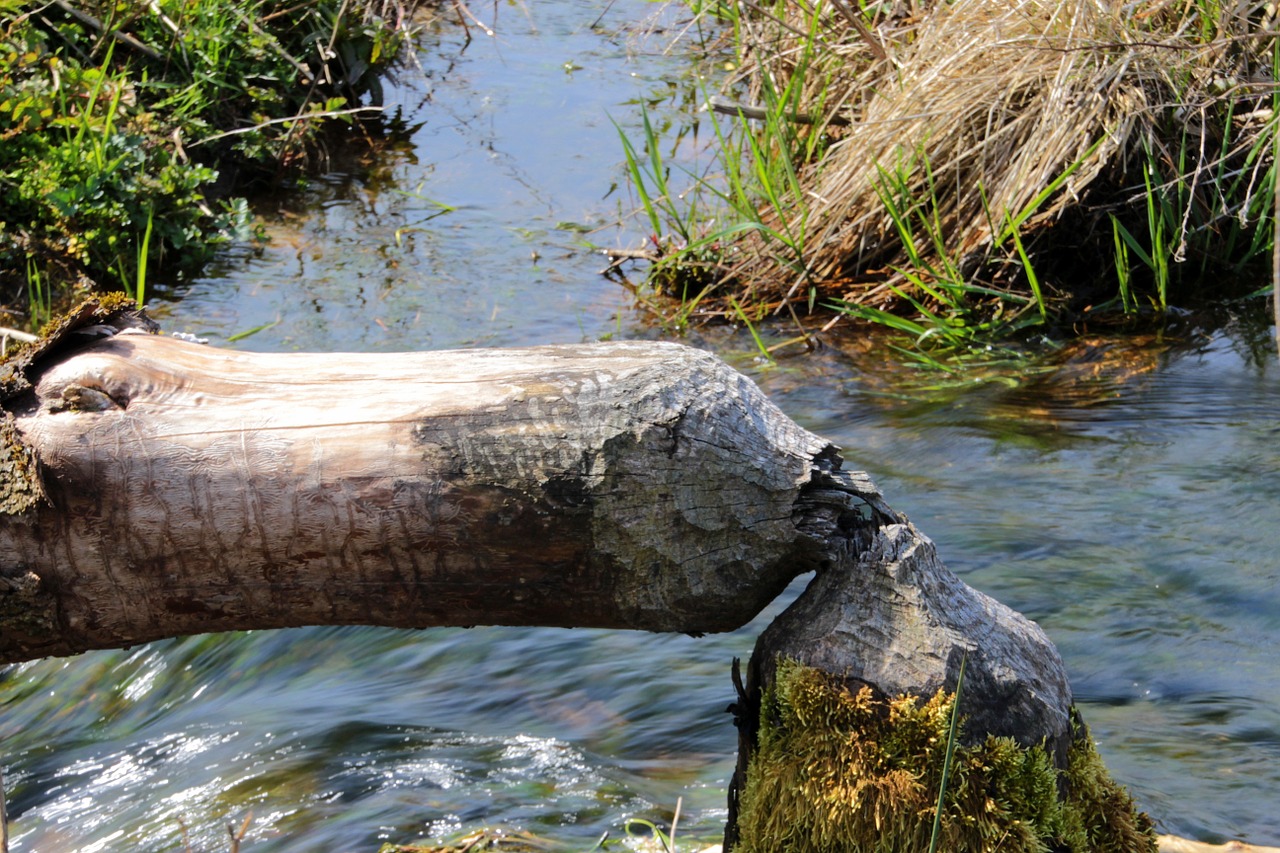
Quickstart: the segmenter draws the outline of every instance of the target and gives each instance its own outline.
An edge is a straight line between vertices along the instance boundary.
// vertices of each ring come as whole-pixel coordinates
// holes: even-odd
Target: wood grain
[[[689,632],[724,631],[742,625],[819,556],[793,516],[816,459],[835,451],[781,414],[751,382],[706,353],[665,342],[384,355],[240,353],[142,333],[124,333],[95,341],[40,368],[33,392],[8,403],[20,433],[37,452],[49,501],[35,510],[0,520],[0,660],[10,661],[206,631],[349,623],[414,627],[487,624],[617,627]]]

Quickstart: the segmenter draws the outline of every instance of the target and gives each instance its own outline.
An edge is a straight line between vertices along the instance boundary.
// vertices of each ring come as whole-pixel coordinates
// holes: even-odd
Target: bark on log
[[[0,663],[201,632],[350,623],[410,627],[489,624],[614,627],[697,633],[729,630],[744,624],[822,554],[803,528],[802,495],[817,470],[839,464],[833,447],[786,419],[749,381],[706,353],[669,343],[633,343],[510,350],[371,355],[256,354],[225,351],[133,331],[94,339],[71,334],[23,369],[27,387],[5,402],[16,436],[37,461],[46,497],[21,513],[0,517]],[[863,479],[866,501],[879,502],[873,487]]]
[[[772,680],[772,668],[778,659],[790,659],[842,677],[849,683],[868,684],[883,697],[932,696],[940,689],[954,692],[962,660],[968,659],[959,710],[968,720],[970,741],[991,735],[1012,737],[1028,747],[1047,740],[1060,766],[1072,738],[1071,691],[1058,652],[1040,627],[1015,611],[963,583],[941,563],[934,544],[908,523],[894,523],[877,530],[868,547],[844,537],[832,536],[830,565],[760,637],[753,655],[753,680],[766,688]]]

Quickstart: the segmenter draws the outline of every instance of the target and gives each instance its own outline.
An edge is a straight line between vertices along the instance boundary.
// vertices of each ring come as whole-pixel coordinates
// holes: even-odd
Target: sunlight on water
[[[526,829],[585,848],[635,815],[666,824],[679,796],[688,837],[718,835],[736,747],[729,668],[804,580],[748,627],[728,635],[699,638],[581,630],[475,628],[405,632],[368,628],[320,628],[169,640],[137,649],[23,664],[0,674],[0,730],[16,852],[226,850],[228,824],[248,823],[246,851],[374,851],[385,839],[406,843],[487,824]],[[711,328],[690,337],[751,374],[792,417],[842,446],[850,467],[866,468],[966,580],[1041,622],[1064,654],[1081,707],[1108,764],[1168,832],[1280,845],[1280,677],[1280,441],[1277,361],[1246,333],[1190,336],[1181,345],[1119,354],[1104,340],[1066,356],[1060,370],[1034,381],[925,394],[911,391],[874,348],[833,337],[826,349],[761,365],[746,334]],[[633,35],[652,5],[632,0],[607,5],[561,0],[519,12],[504,6],[498,41],[463,41],[447,26],[423,41],[421,76],[406,73],[393,93],[413,134],[382,161],[332,174],[297,198],[263,208],[270,244],[227,251],[210,274],[154,307],[166,326],[210,337],[214,344],[263,326],[231,345],[251,350],[399,350],[652,336],[626,292],[597,275],[604,262],[582,242],[636,244],[644,235],[617,226],[623,158],[611,118],[634,130],[639,99],[669,111],[690,93],[689,63]]]

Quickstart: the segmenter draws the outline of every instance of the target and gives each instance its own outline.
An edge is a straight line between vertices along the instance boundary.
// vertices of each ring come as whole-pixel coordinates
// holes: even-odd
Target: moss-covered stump
[[[927,700],[904,697],[878,700],[868,686],[852,692],[842,679],[792,661],[782,661],[761,706],[758,746],[749,764],[746,786],[740,794],[737,853],[894,853],[929,850],[955,695],[940,691]],[[1136,809],[1130,795],[1109,777],[1081,724],[1063,769],[1057,769],[1048,749],[1022,745],[1010,738],[989,736],[975,744],[954,747],[936,849],[946,851],[1112,851],[1130,853],[1157,850],[1151,820]]]
[[[927,851],[944,763],[952,704],[958,705],[957,750],[937,849],[947,851],[1154,851],[1150,821],[1135,813],[1131,800],[1107,778],[1076,713],[1063,662],[1045,632],[1025,616],[966,585],[944,565],[931,541],[890,509],[865,517],[834,508],[830,526],[815,533],[827,555],[810,586],[764,630],[755,647],[736,709],[740,755],[730,793],[726,850],[799,852]]]

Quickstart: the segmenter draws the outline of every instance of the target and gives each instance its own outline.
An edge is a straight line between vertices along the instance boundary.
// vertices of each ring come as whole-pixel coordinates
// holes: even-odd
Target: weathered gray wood
[[[670,343],[643,343],[385,355],[253,354],[221,350],[134,331],[55,351],[27,370],[33,388],[6,402],[18,433],[38,459],[47,499],[24,513],[0,517],[0,661],[13,661],[207,631],[350,623],[411,627],[487,624],[626,627],[658,631],[704,632],[730,630],[748,621],[798,573],[813,569],[822,552],[796,528],[798,500],[818,460],[829,466],[835,450],[785,417],[746,379],[709,354]]]
[[[758,681],[769,683],[769,668],[779,657],[790,658],[853,681],[866,683],[888,698],[903,695],[930,697],[940,689],[954,692],[962,658],[968,658],[960,706],[972,738],[1008,735],[1029,746],[1047,739],[1055,752],[1063,756],[1073,734],[1069,714],[1072,697],[1061,658],[1043,630],[1024,616],[962,582],[940,561],[934,544],[909,523],[891,523],[879,529],[865,548],[845,548],[786,611],[770,624],[757,642]]]
[[[868,485],[854,473],[818,472],[804,499],[822,496],[824,505],[807,513],[810,534],[827,547],[823,568],[804,591],[760,636],[752,655],[736,714],[739,727],[739,758],[731,790],[726,850],[736,843],[737,794],[745,784],[757,736],[761,696],[773,682],[778,662],[788,658],[842,678],[853,694],[866,685],[880,698],[931,697],[940,690],[955,692],[962,661],[967,659],[959,709],[966,720],[962,735],[967,742],[981,741],[989,735],[1008,736],[1026,746],[1044,744],[1061,769],[1076,733],[1072,717],[1072,695],[1061,656],[1043,631],[1026,617],[963,583],[941,561],[933,543],[904,518],[879,504],[871,518],[856,497],[842,510],[840,494],[863,495]]]

